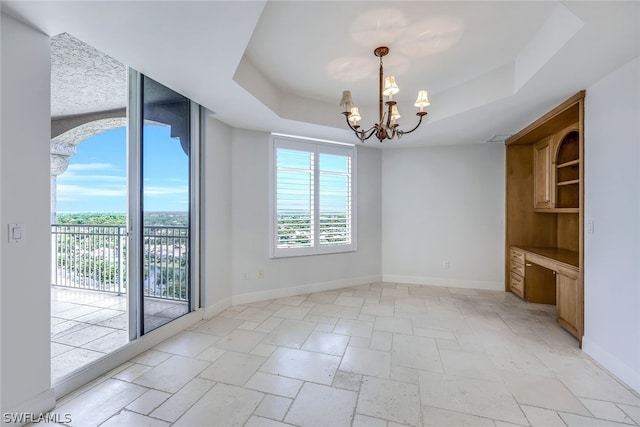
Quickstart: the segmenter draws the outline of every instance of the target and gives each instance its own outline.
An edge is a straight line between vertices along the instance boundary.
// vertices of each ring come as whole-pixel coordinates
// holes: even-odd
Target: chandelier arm
[[[416,130],[420,125],[423,119],[423,117],[427,115],[427,112],[420,112],[415,114],[418,116],[419,116],[419,120],[415,127],[412,129],[408,131],[404,131],[400,130],[397,131],[398,135],[400,136],[411,133],[412,132]]]
[[[375,125],[370,128],[366,130],[358,130],[358,128],[353,126],[349,120],[350,112],[343,112],[342,114],[345,116],[346,122],[349,127],[356,135],[361,142],[363,142],[371,137],[375,133],[376,129]]]

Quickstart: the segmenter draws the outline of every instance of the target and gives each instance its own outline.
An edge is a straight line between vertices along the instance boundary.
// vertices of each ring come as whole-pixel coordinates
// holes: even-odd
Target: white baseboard
[[[634,371],[634,369],[621,361],[619,359],[585,336],[582,341],[582,350],[591,357],[604,368],[610,372],[629,387],[639,393],[640,393],[640,372]]]
[[[325,282],[313,283],[290,287],[262,291],[235,295],[230,298],[233,305],[246,304],[261,301],[274,299],[306,294],[315,292],[319,292],[370,283],[378,282],[382,279],[380,275],[371,275]]]
[[[117,367],[190,326],[195,323],[203,319],[203,309],[199,309],[180,317],[158,329],[152,331],[146,334],[134,341],[128,343],[118,349],[99,359],[86,365],[82,368],[67,375],[57,380],[53,387],[55,390],[55,397],[59,398],[69,393]]]
[[[55,407],[56,401],[56,396],[53,388],[50,388],[24,402],[16,407],[3,411],[2,418],[0,422],[2,426],[22,426],[36,419],[41,414],[45,414]],[[26,415],[31,415],[32,419],[26,419]],[[4,418],[9,416],[9,419]],[[16,421],[21,419],[23,421]]]
[[[203,319],[206,320],[210,319],[216,315],[223,311],[232,305],[232,297],[228,297],[214,304],[204,308],[203,311]]]
[[[383,282],[402,283],[420,285],[435,286],[459,288],[489,290],[504,291],[504,281],[490,281],[468,280],[463,280],[443,278],[419,276],[410,276],[387,274],[383,274]]]

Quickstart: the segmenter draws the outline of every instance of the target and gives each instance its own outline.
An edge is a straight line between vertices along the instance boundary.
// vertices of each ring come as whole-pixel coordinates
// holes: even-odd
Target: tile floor
[[[88,290],[51,286],[51,377],[53,382],[67,374],[115,350],[128,342],[128,333],[127,296],[111,293]],[[187,308],[185,303],[148,299],[145,303],[145,320],[147,328],[153,329],[185,313]]]
[[[640,426],[640,397],[611,376],[577,348],[577,341],[556,325],[554,307],[524,303],[511,293],[437,287],[425,287],[388,283],[379,283],[231,307],[212,319],[198,323],[60,400],[54,413],[71,415],[73,426],[271,426],[376,427],[423,426]]]

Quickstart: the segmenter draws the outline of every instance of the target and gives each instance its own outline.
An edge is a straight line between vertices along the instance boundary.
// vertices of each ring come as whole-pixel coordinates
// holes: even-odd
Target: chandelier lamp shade
[[[342,99],[340,104],[343,108],[342,114],[345,116],[347,124],[361,142],[363,142],[374,136],[381,142],[387,139],[391,140],[395,138],[399,139],[401,137],[416,130],[422,122],[423,118],[427,113],[423,108],[430,105],[427,90],[419,90],[414,106],[420,108],[416,114],[419,119],[415,127],[408,131],[400,130],[397,121],[401,116],[398,109],[397,103],[393,100],[393,96],[400,91],[393,76],[384,77],[383,64],[383,57],[389,53],[389,47],[381,46],[374,49],[374,55],[379,58],[380,62],[379,67],[379,121],[369,128],[361,130],[358,122],[362,119],[358,107],[354,106],[353,99],[350,91],[343,91]],[[388,98],[384,102],[384,97]]]

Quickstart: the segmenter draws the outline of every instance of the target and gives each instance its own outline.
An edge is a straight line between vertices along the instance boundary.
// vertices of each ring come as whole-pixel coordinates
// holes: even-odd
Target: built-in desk
[[[582,292],[579,280],[579,253],[572,251],[556,248],[541,247],[511,246],[511,290],[517,295],[532,303],[553,304],[557,305],[557,320],[560,325],[579,339],[582,339],[578,332],[579,321],[582,317]]]
[[[577,252],[557,248],[539,247],[524,247],[518,247],[525,255],[525,261],[536,264],[549,269],[554,270],[559,265],[565,268],[574,270],[578,273],[579,269],[579,253]]]

